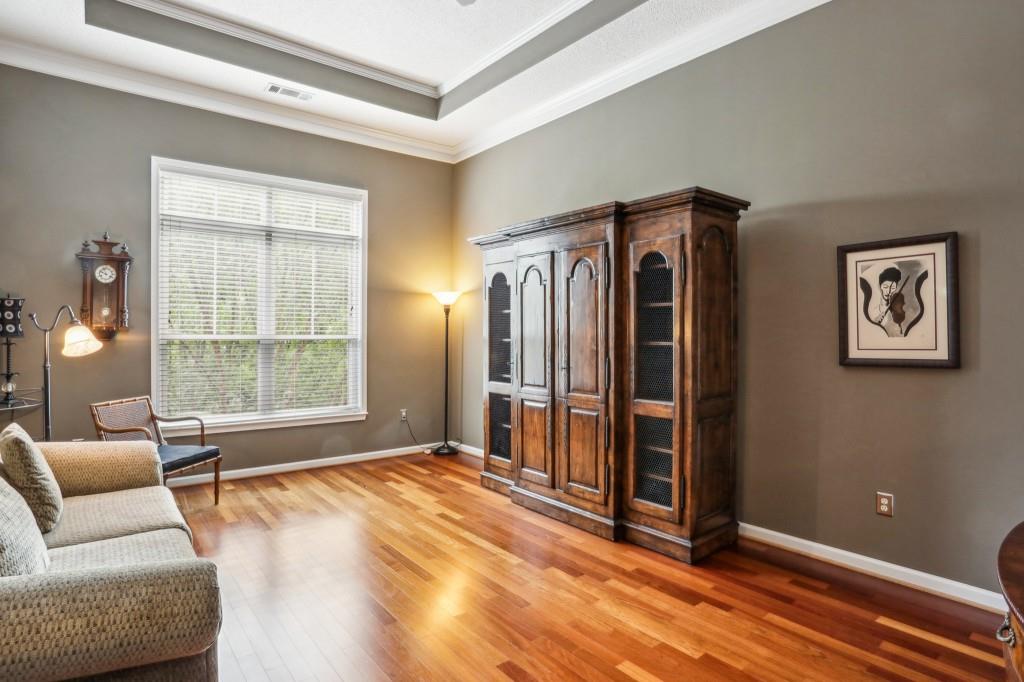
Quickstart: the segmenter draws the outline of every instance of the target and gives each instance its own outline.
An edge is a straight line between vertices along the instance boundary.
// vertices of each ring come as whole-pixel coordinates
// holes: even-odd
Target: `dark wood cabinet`
[[[747,202],[698,187],[634,201],[610,203],[518,224],[470,241],[484,250],[485,442],[483,485],[510,495],[514,502],[611,539],[624,539],[691,562],[735,540],[736,326],[737,221]]]

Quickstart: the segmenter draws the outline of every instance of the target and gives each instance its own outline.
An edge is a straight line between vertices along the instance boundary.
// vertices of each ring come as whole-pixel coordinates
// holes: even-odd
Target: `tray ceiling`
[[[0,5],[0,62],[139,94],[332,137],[450,162],[460,160],[644,79],[821,4],[828,0],[476,0],[467,6],[456,0],[306,0],[297,3],[272,0],[67,0],[8,0]],[[312,93],[308,102],[265,91],[270,82]]]

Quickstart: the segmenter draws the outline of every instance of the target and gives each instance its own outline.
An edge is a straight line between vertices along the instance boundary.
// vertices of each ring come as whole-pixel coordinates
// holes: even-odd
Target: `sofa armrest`
[[[189,559],[124,566],[77,570],[0,578],[0,679],[51,680],[91,675],[202,654],[215,643],[221,625],[221,607],[216,566],[208,560]]]
[[[162,470],[156,445],[148,441],[130,441],[98,442],[41,442],[37,444],[53,472],[63,496],[69,497],[151,486],[162,485]]]

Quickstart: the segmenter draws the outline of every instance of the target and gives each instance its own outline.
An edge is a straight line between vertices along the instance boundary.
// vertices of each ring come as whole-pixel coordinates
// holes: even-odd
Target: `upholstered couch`
[[[57,526],[43,535],[47,564],[45,571],[0,578],[0,680],[56,680],[95,676],[104,679],[183,680],[217,680],[217,637],[222,619],[216,567],[212,562],[197,558],[192,547],[191,534],[168,489],[162,486],[160,461],[153,443],[141,442],[38,443],[63,495],[63,512]]]

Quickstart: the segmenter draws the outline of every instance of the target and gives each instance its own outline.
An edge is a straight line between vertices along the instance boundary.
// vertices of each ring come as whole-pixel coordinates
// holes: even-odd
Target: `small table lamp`
[[[460,292],[452,291],[443,291],[432,293],[438,302],[443,305],[445,316],[444,370],[444,442],[432,451],[434,455],[450,455],[457,454],[458,450],[448,443],[449,395],[448,371],[449,355],[449,319],[451,307],[460,296]]]
[[[0,399],[0,406],[9,406],[14,404],[16,400],[15,394],[16,386],[14,379],[19,373],[12,370],[12,349],[16,344],[11,341],[12,338],[20,338],[25,336],[21,322],[21,313],[25,298],[14,298],[8,293],[0,302],[0,338],[3,338],[5,349],[5,362],[3,375],[4,379],[0,389],[3,395]]]
[[[90,329],[82,324],[75,315],[71,307],[65,304],[59,308],[51,326],[45,328],[39,324],[35,313],[30,314],[30,318],[37,329],[44,332],[43,396],[44,408],[44,441],[50,441],[52,437],[51,387],[50,378],[51,371],[50,350],[50,334],[58,325],[62,314],[66,311],[70,317],[68,329],[65,333],[64,346],[61,354],[68,357],[78,357],[88,355],[100,350],[103,344],[97,340]]]

